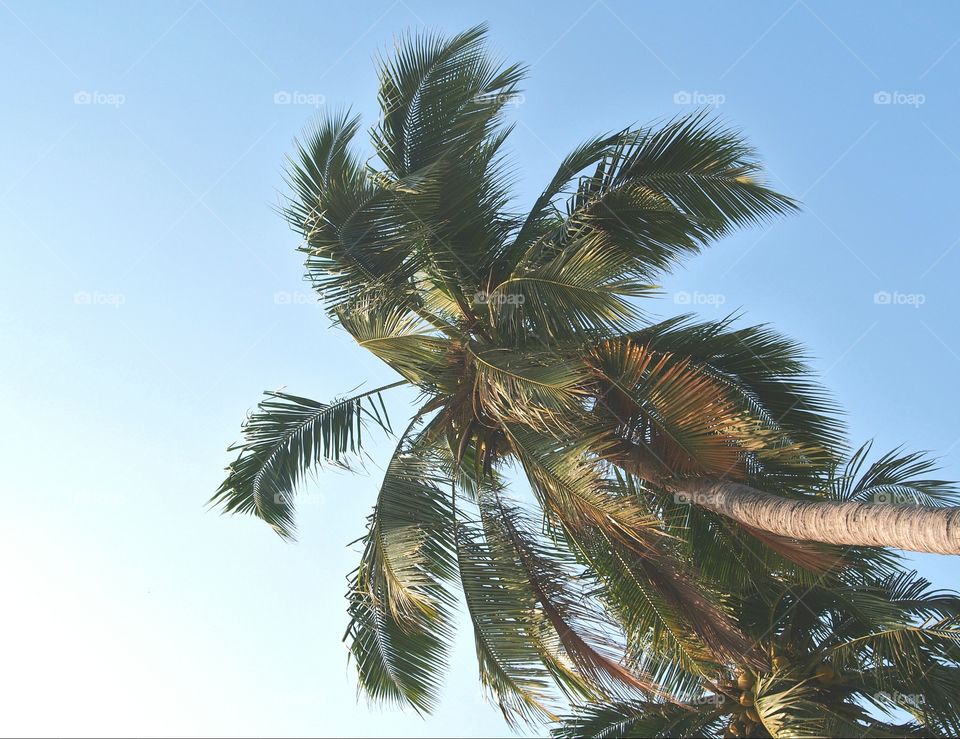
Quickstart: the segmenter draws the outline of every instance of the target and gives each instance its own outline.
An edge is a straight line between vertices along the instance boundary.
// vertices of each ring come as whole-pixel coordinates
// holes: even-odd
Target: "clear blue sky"
[[[343,645],[345,577],[358,556],[345,545],[361,534],[380,472],[357,478],[327,472],[303,499],[300,543],[284,544],[261,523],[206,512],[203,504],[219,482],[240,422],[264,390],[280,387],[321,400],[391,375],[330,327],[321,310],[307,303],[295,238],[274,212],[289,142],[318,109],[351,104],[371,123],[377,85],[371,56],[404,29],[426,26],[452,32],[487,19],[495,48],[532,66],[512,141],[523,199],[529,203],[568,149],[595,133],[712,104],[758,146],[777,186],[805,201],[805,212],[773,226],[728,238],[669,278],[653,311],[664,316],[694,308],[710,318],[741,308],[750,322],[770,322],[808,346],[824,381],[848,410],[852,440],[937,451],[948,477],[960,478],[956,285],[960,258],[957,187],[960,171],[960,6],[946,2],[924,4],[797,2],[710,3],[569,2],[456,4],[444,2],[265,3],[212,0],[130,3],[0,1],[0,246],[0,341],[2,494],[0,592],[0,732],[18,734],[503,735],[506,725],[480,698],[469,633],[462,634],[440,712],[428,720],[359,703]],[[955,558],[922,560],[921,569],[942,585],[956,584]]]

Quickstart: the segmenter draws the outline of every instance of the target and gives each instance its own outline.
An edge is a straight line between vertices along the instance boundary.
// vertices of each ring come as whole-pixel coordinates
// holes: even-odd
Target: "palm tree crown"
[[[528,213],[516,212],[504,147],[511,129],[503,120],[525,71],[496,61],[484,50],[484,27],[452,36],[410,35],[380,65],[380,119],[371,131],[374,157],[364,160],[353,150],[360,119],[346,112],[329,116],[309,131],[289,162],[290,197],[284,213],[301,240],[307,273],[335,323],[402,377],[395,383],[325,403],[271,392],[247,422],[237,458],[213,500],[226,511],[252,513],[286,537],[293,536],[292,494],[308,468],[325,460],[347,466],[369,427],[393,433],[381,393],[400,384],[416,387],[420,398],[386,468],[349,591],[350,645],[363,688],[374,698],[430,710],[435,704],[459,590],[473,625],[482,683],[510,721],[554,719],[569,701],[643,701],[672,707],[692,698],[735,668],[768,675],[771,661],[760,637],[745,626],[736,598],[750,590],[769,594],[837,567],[869,568],[879,556],[857,538],[816,545],[733,511],[729,501],[747,493],[787,504],[845,505],[829,493],[845,443],[834,405],[810,379],[799,347],[764,326],[737,328],[728,321],[699,322],[687,316],[652,324],[641,310],[659,275],[728,232],[794,211],[795,202],[764,185],[757,156],[740,135],[699,113],[649,127],[625,129],[584,142],[565,158]],[[937,526],[954,489],[935,485],[925,491],[918,530]],[[510,469],[520,470],[534,494],[535,506],[509,495]],[[734,552],[750,562],[735,570],[709,553]],[[935,532],[916,547],[952,546],[950,537]]]

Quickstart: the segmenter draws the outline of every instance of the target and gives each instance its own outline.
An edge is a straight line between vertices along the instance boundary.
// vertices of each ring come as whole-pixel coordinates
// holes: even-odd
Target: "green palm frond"
[[[519,721],[535,723],[553,719],[554,683],[550,673],[543,663],[544,648],[538,637],[544,626],[543,617],[537,608],[537,599],[502,529],[493,525],[482,527],[462,521],[457,524],[457,548],[462,588],[469,618],[473,627],[481,683],[499,707],[509,724],[514,725]]]
[[[411,383],[436,390],[445,386],[445,374],[452,345],[450,339],[437,334],[433,327],[416,314],[400,306],[394,306],[371,299],[365,302],[340,311],[338,315],[340,324],[357,341],[358,345],[370,351]]]
[[[616,134],[599,136],[586,141],[577,147],[563,159],[554,176],[533,205],[513,241],[505,250],[498,263],[512,267],[520,261],[520,257],[531,245],[562,226],[563,218],[556,205],[556,201],[563,191],[578,174],[602,160],[618,142],[622,134]]]
[[[410,277],[409,257],[411,249],[407,232],[398,226],[393,195],[370,178],[362,165],[348,150],[359,126],[359,118],[344,112],[326,117],[305,134],[305,142],[296,142],[296,155],[288,161],[287,180],[294,195],[284,204],[283,211],[290,225],[304,239],[299,249],[305,256],[306,276],[321,295],[329,312],[333,314],[338,306],[356,300],[375,283],[381,290],[399,290]]]
[[[852,673],[849,679],[849,687],[858,693],[865,705],[873,705],[889,716],[908,714],[915,720],[916,735],[950,737],[960,735],[960,709],[956,701],[956,688],[960,670],[957,665],[946,665],[930,660],[923,667],[922,677],[917,681],[916,676],[904,675],[895,667],[878,668]]]
[[[624,665],[622,657],[623,643],[615,624],[576,582],[571,567],[575,565],[571,552],[561,546],[558,541],[550,542],[537,536],[518,510],[498,502],[498,522],[509,540],[555,639],[557,652],[549,655],[548,665],[560,684],[587,696],[601,695],[627,697],[646,696],[667,697],[652,677]]]
[[[586,737],[597,739],[628,739],[633,737],[655,739],[681,737],[706,737],[719,736],[725,721],[723,711],[706,701],[698,706],[681,706],[645,701],[595,703],[581,706],[571,715],[564,718],[563,723],[552,731],[551,736],[555,739],[580,739]]]
[[[704,675],[716,671],[716,659],[701,641],[683,612],[668,602],[655,583],[647,576],[643,562],[626,552],[625,548],[607,540],[588,547],[581,543],[577,549],[589,567],[590,577],[598,583],[596,595],[603,599],[624,629],[627,639],[627,656],[630,664],[654,676],[658,684],[675,696],[684,699],[699,691]]]
[[[911,503],[928,506],[952,506],[960,503],[960,491],[954,482],[926,477],[937,469],[936,461],[921,453],[909,453],[898,449],[888,452],[864,468],[872,448],[872,441],[863,445],[852,455],[846,466],[833,477],[830,492],[836,500],[858,500],[868,502]]]
[[[519,352],[500,348],[488,348],[476,343],[468,345],[469,357],[475,372],[474,393],[488,415],[497,421],[519,423],[543,429],[560,428],[574,416],[582,403],[583,394],[581,388],[586,377],[582,364],[576,361],[566,360],[550,352],[538,351]]]
[[[933,621],[960,617],[960,597],[956,592],[933,589],[930,582],[913,571],[898,570],[885,576],[876,576],[871,565],[866,574],[856,571],[844,573],[841,586],[816,586],[809,589],[804,597],[804,603],[818,612],[833,611],[843,613],[842,620],[836,620],[831,628],[832,644],[840,643],[844,639],[881,629],[891,625],[913,625]]]
[[[452,502],[447,491],[450,481],[438,475],[430,450],[423,443],[423,437],[414,434],[413,423],[402,438],[387,467],[365,537],[361,562],[351,579],[348,594],[350,620],[347,635],[362,687],[371,698],[398,704],[408,704],[423,712],[433,710],[441,684],[453,631],[451,582],[457,577]]]
[[[915,571],[904,571],[889,576],[878,583],[877,588],[889,602],[897,607],[901,612],[915,618],[926,619],[960,617],[960,596],[954,591],[934,590],[930,582]]]
[[[292,538],[294,533],[293,512],[293,496],[297,486],[309,468],[325,459],[342,466],[346,466],[347,454],[360,450],[362,425],[367,421],[389,432],[389,421],[380,393],[406,383],[397,382],[325,404],[305,398],[278,392],[269,392],[243,426],[243,441],[230,447],[228,451],[239,451],[238,457],[227,469],[228,475],[210,502],[228,512],[251,513],[267,522],[283,537]]]
[[[479,273],[499,244],[515,226],[513,219],[503,215],[507,197],[507,181],[499,151],[508,130],[500,130],[504,112],[516,94],[525,71],[518,65],[504,66],[490,56],[485,49],[485,26],[477,26],[449,39],[427,33],[405,38],[393,55],[380,61],[380,102],[382,117],[372,134],[375,150],[388,169],[398,178],[416,177],[420,184],[418,192],[399,199],[409,223],[418,229],[422,258],[443,279],[461,289],[465,284],[479,285]]]
[[[394,55],[380,60],[380,101],[383,117],[373,135],[378,154],[390,170],[401,177],[424,168],[440,159],[473,149],[484,141],[499,121],[499,117],[525,73],[519,64],[504,68],[489,56],[485,47],[486,25],[478,25],[449,39],[436,34],[409,35],[395,47]]]
[[[542,242],[536,250],[541,260],[588,232],[603,231],[621,250],[634,256],[631,273],[649,278],[671,267],[681,255],[698,251],[705,243],[735,228],[754,224],[796,209],[792,200],[766,187],[759,179],[760,166],[752,149],[744,142],[741,136],[700,114],[677,118],[661,127],[624,131],[607,151],[591,177],[581,177],[577,193],[568,200],[566,219],[552,240]],[[537,257],[528,250],[522,258],[529,263]]]
[[[617,147],[599,166],[594,177],[582,180],[578,193],[570,203],[569,210],[573,219],[588,213],[608,225],[618,214],[604,202],[604,196],[639,190],[650,192],[670,205],[687,219],[696,238],[715,237],[737,227],[755,224],[768,217],[782,215],[797,209],[793,200],[765,187],[759,179],[761,169],[756,154],[740,135],[701,112],[676,118],[659,128],[650,128],[624,133]]]
[[[815,700],[813,688],[800,682],[784,689],[772,679],[760,682],[755,707],[762,726],[774,739],[801,739],[824,738],[835,736],[858,736],[862,734],[862,727],[846,725],[847,733],[842,734],[836,731],[837,725],[844,723],[840,717],[827,711],[823,705]]]
[[[659,535],[656,519],[631,499],[610,494],[604,479],[591,456],[604,446],[603,432],[581,429],[564,440],[517,425],[502,425],[513,453],[521,466],[550,523],[576,530],[591,529],[598,526],[616,540],[644,549],[650,547]]]
[[[753,640],[741,632],[724,598],[697,579],[689,564],[676,559],[664,543],[641,554],[599,532],[590,537],[571,532],[567,535],[588,567],[589,577],[597,583],[596,595],[604,599],[627,634],[629,659],[638,668],[655,675],[658,682],[673,694],[686,699],[699,693],[705,678],[718,672],[720,665],[735,662],[761,668],[766,664]]]
[[[918,672],[916,665],[920,664],[924,655],[938,659],[956,661],[960,659],[960,617],[953,616],[934,620],[919,625],[903,624],[891,625],[875,632],[849,639],[831,649],[837,659],[843,659],[851,655],[854,648],[859,656],[867,649],[868,656],[864,658],[863,665],[864,669],[894,664],[906,675]]]
[[[867,577],[864,582],[806,588],[799,600],[795,596],[783,598],[769,618],[778,626],[778,642],[787,649],[806,651],[808,657],[788,657],[790,667],[780,668],[800,679],[814,680],[809,673],[815,664],[829,664],[834,675],[823,684],[815,680],[808,685],[820,690],[819,702],[832,692],[859,705],[873,704],[886,712],[895,705],[909,712],[926,729],[952,736],[960,726],[960,713],[954,697],[960,674],[960,633],[957,620],[960,598],[954,593],[933,590],[928,582],[914,573],[904,572],[877,581]],[[883,723],[864,718],[870,726],[869,736],[902,736],[906,728],[892,729]],[[853,580],[856,573],[848,573],[844,579]]]
[[[844,448],[844,425],[838,415],[837,407],[824,390],[810,379],[810,371],[803,350],[796,344],[763,325],[732,329],[732,320],[697,322],[690,316],[679,316],[642,329],[631,335],[632,339],[657,351],[687,359],[726,385],[744,410],[781,428],[789,438],[806,449],[821,449],[819,464],[835,463],[837,451]]]
[[[492,324],[505,339],[514,343],[536,341],[549,345],[561,340],[580,336],[595,337],[598,332],[609,334],[630,331],[638,318],[640,311],[626,298],[652,295],[657,288],[629,278],[631,258],[611,246],[605,234],[587,236],[535,269],[518,268],[512,275],[495,285],[486,296]]]

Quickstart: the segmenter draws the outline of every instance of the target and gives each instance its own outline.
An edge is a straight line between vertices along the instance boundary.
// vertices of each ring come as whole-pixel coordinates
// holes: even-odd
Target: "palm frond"
[[[956,688],[960,673],[960,668],[956,664],[946,665],[929,659],[922,667],[922,676],[918,681],[917,674],[902,675],[897,667],[874,668],[852,673],[848,679],[848,687],[856,692],[865,705],[871,704],[890,716],[900,715],[904,712],[912,716],[916,722],[917,734],[948,737],[960,735],[960,709],[956,701]]]
[[[759,681],[757,691],[758,695],[754,706],[763,728],[775,739],[800,739],[823,738],[834,736],[860,736],[863,732],[862,727],[845,725],[846,733],[839,733],[837,724],[846,723],[836,714],[831,712],[822,704],[816,701],[813,687],[799,682],[785,689],[772,679]]]
[[[572,574],[564,565],[564,551],[539,540],[525,524],[516,511],[500,504],[500,520],[546,619],[549,623],[565,658],[574,669],[574,675],[586,679],[593,695],[610,697],[653,696],[662,699],[666,697],[652,677],[629,668],[615,655],[623,646],[616,637],[616,627],[586,594],[575,589]]]
[[[451,582],[457,577],[452,502],[444,488],[449,488],[449,481],[438,475],[429,450],[412,430],[416,420],[404,434],[386,470],[373,512],[369,518],[361,562],[351,579],[348,593],[350,624],[346,634],[362,688],[371,699],[407,705],[428,713],[435,707],[453,631]]]
[[[576,176],[588,167],[594,166],[606,156],[619,140],[622,133],[599,136],[585,141],[566,156],[561,162],[555,174],[533,205],[514,239],[497,261],[500,266],[512,269],[518,264],[522,255],[531,245],[562,226],[563,218],[555,203],[557,199]]]
[[[677,117],[658,129],[646,129],[625,137],[621,151],[614,153],[604,172],[604,183],[610,188],[642,184],[668,200],[692,221],[705,227],[714,235],[722,234],[732,227],[755,224],[766,218],[792,212],[796,207],[793,200],[765,187],[760,180],[761,168],[755,152],[738,133],[709,118],[706,112]],[[591,188],[583,187],[586,194]]]
[[[434,391],[452,387],[450,378],[445,377],[448,366],[448,357],[454,346],[450,339],[437,334],[434,328],[415,313],[402,306],[397,306],[372,299],[339,311],[338,316],[340,323],[357,342],[362,347],[370,351],[411,383]]]
[[[740,407],[769,425],[782,429],[785,436],[806,450],[810,462],[824,468],[837,462],[837,454],[845,447],[844,428],[837,407],[824,390],[810,379],[810,370],[804,353],[798,345],[763,325],[735,329],[731,327],[732,319],[696,323],[691,316],[679,316],[642,329],[631,335],[631,339],[654,350],[687,360],[726,386]]]
[[[703,598],[691,599],[687,584],[664,581],[654,565],[601,534],[592,541],[571,532],[570,537],[587,567],[588,577],[597,584],[594,594],[603,601],[625,631],[629,664],[654,677],[659,686],[681,699],[687,699],[700,692],[703,676],[717,672],[719,663],[731,652],[736,652],[736,659],[752,649],[752,645],[741,635],[732,651],[727,648],[728,639],[714,639],[725,627],[735,634],[736,629],[714,604],[703,610]],[[698,634],[697,626],[703,627],[703,635]],[[707,646],[712,642],[715,652]]]
[[[360,450],[362,425],[367,421],[389,432],[389,421],[380,393],[406,383],[401,381],[340,399],[327,404],[280,392],[269,392],[243,426],[243,441],[230,447],[228,451],[239,451],[238,457],[227,469],[228,475],[210,501],[227,512],[251,513],[267,522],[283,537],[292,538],[294,534],[293,499],[296,488],[309,468],[325,459],[345,467],[347,454]]]
[[[632,737],[661,738],[684,737],[708,737],[719,736],[724,722],[723,711],[706,700],[697,706],[679,706],[647,701],[613,702],[596,703],[579,706],[573,714],[564,718],[563,723],[551,732],[553,739],[579,739],[585,737],[596,739],[627,739]]]
[[[630,331],[640,312],[627,298],[654,294],[655,287],[630,278],[630,256],[612,247],[604,233],[587,236],[534,269],[519,268],[491,289],[485,297],[488,305],[492,324],[503,338],[513,343],[536,342],[550,346],[558,340],[580,337],[594,338],[599,334],[608,335]]]
[[[559,428],[575,415],[582,402],[582,386],[586,375],[581,363],[564,359],[550,352],[540,351],[522,352],[499,348],[487,348],[472,342],[468,347],[469,357],[475,370],[474,393],[484,412],[496,421],[522,424],[540,429]]]
[[[544,259],[586,233],[600,231],[634,257],[630,273],[648,278],[670,268],[681,255],[698,251],[703,245],[737,227],[747,226],[795,210],[794,201],[766,187],[759,179],[761,169],[755,154],[739,134],[700,114],[676,118],[661,127],[624,131],[607,151],[591,177],[582,177],[576,194],[568,200],[566,220],[551,240],[542,242],[533,255],[528,248],[522,259],[530,264]]]
[[[832,478],[830,492],[836,500],[857,500],[867,502],[911,503],[933,507],[954,506],[960,503],[960,492],[956,483],[928,477],[937,467],[936,461],[921,452],[910,453],[897,449],[886,453],[864,468],[872,447],[872,441],[864,444],[852,455],[844,468]]]
[[[480,274],[503,239],[515,228],[514,219],[504,216],[508,178],[498,151],[510,129],[501,129],[503,113],[517,93],[525,71],[518,65],[504,66],[485,50],[486,26],[477,26],[451,38],[428,34],[405,37],[390,58],[380,60],[380,92],[381,120],[372,132],[373,143],[381,160],[396,178],[417,178],[417,191],[397,200],[410,226],[418,233],[420,257],[439,277],[458,291],[466,285],[479,285]],[[471,293],[465,290],[460,299]]]
[[[501,710],[509,725],[516,726],[520,720],[531,724],[553,719],[554,684],[550,673],[543,663],[544,647],[539,642],[539,634],[543,627],[543,618],[536,606],[536,597],[503,529],[494,525],[479,527],[460,520],[457,525],[457,549],[462,587],[469,617],[473,628],[481,683]]]
[[[770,442],[772,433],[738,407],[729,396],[726,387],[685,359],[653,351],[647,346],[617,338],[604,343],[589,360],[601,383],[597,401],[597,412],[609,417],[612,425],[619,428],[618,437],[641,447],[649,453],[664,475],[707,474],[741,477],[745,476],[745,452],[767,448],[762,442]]]
[[[598,468],[595,455],[602,452],[605,442],[602,432],[582,429],[563,440],[517,425],[502,425],[508,441],[549,521],[574,530],[588,530],[597,527],[614,539],[642,551],[652,546],[659,535],[656,519],[634,501],[624,497],[611,495]]]
[[[478,25],[449,39],[436,34],[409,35],[398,44],[393,55],[380,60],[380,102],[383,118],[372,135],[378,154],[391,171],[401,177],[424,168],[438,159],[475,148],[486,139],[524,74],[523,68],[517,64],[504,68],[487,54],[485,49],[486,25]]]
[[[926,622],[920,625],[902,624],[891,625],[871,633],[853,638],[833,647],[831,651],[840,660],[850,655],[855,648],[860,655],[866,649],[869,655],[863,667],[875,666],[896,665],[904,675],[917,671],[915,667],[923,653],[940,659],[957,661],[960,657],[960,617],[952,616]]]
[[[400,289],[411,274],[407,264],[411,249],[407,233],[398,226],[393,195],[369,177],[363,166],[349,151],[349,146],[359,126],[359,118],[346,112],[329,116],[305,133],[305,142],[296,142],[296,155],[288,160],[287,181],[293,193],[282,208],[290,225],[304,239],[299,249],[305,256],[306,276],[322,297],[329,312],[333,314],[338,306],[356,299],[376,284],[380,291]]]
[[[602,534],[592,539],[571,533],[578,550],[589,564],[590,575],[601,587],[599,594],[605,598],[628,633],[630,657],[640,664],[652,657],[658,657],[657,664],[663,671],[682,670],[689,676],[701,678],[716,673],[720,664],[739,663],[761,669],[766,663],[753,640],[739,630],[726,597],[708,587],[687,562],[679,561],[664,542],[639,554]],[[678,673],[677,677],[689,690],[693,684]],[[656,674],[661,683],[670,673]]]

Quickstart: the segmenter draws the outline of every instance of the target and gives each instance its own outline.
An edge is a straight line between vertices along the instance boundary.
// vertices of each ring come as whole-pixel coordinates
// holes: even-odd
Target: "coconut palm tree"
[[[955,698],[960,681],[960,594],[932,590],[928,581],[905,569],[899,557],[887,551],[864,549],[841,569],[802,584],[784,572],[767,579],[765,566],[756,574],[743,565],[734,567],[745,576],[736,579],[719,573],[731,594],[738,627],[755,639],[770,659],[760,671],[736,664],[724,664],[715,675],[691,674],[688,690],[674,694],[679,700],[598,701],[579,706],[554,732],[554,737],[672,737],[676,736],[805,737],[855,736],[866,737],[955,736],[960,732],[960,707]],[[831,479],[829,493],[836,499],[891,494],[909,498],[938,497],[952,486],[923,476],[933,468],[929,460],[918,455],[892,452],[865,466],[870,446],[864,446]],[[643,643],[647,654],[659,652],[655,638]],[[746,551],[727,548],[740,558]]]
[[[823,489],[843,450],[843,432],[833,404],[810,379],[799,348],[768,329],[678,318],[652,324],[641,310],[659,274],[732,230],[791,212],[796,204],[763,184],[756,155],[737,133],[700,114],[608,134],[583,143],[566,157],[531,209],[519,215],[510,196],[510,171],[503,149],[510,130],[503,120],[525,72],[499,63],[484,50],[484,27],[448,39],[433,35],[407,36],[380,66],[380,119],[371,131],[373,158],[363,160],[352,148],[360,120],[347,112],[328,116],[307,133],[290,160],[287,219],[302,239],[307,274],[336,324],[395,371],[400,380],[325,403],[284,393],[270,392],[245,425],[236,460],[212,501],[227,511],[254,514],[287,538],[294,534],[292,495],[308,469],[325,461],[347,467],[368,427],[393,435],[383,394],[401,385],[416,388],[420,397],[387,465],[350,589],[350,645],[364,688],[375,698],[432,707],[447,649],[455,587],[461,588],[473,624],[484,685],[510,718],[556,716],[550,685],[574,699],[643,695],[656,701],[684,686],[684,674],[709,672],[717,659],[763,668],[767,658],[739,628],[722,592],[690,554],[700,539],[668,535],[675,522],[664,514],[679,507],[700,521],[704,542],[724,535],[779,568],[826,571],[839,560],[839,547],[882,544],[924,551],[960,552],[959,513],[936,496],[910,507],[830,498]],[[625,604],[611,608],[581,586],[583,570],[610,574],[609,591],[642,592],[674,658],[628,668],[631,636],[645,625]],[[534,497],[530,504],[509,494],[514,469],[526,478]]]
[[[861,737],[954,736],[960,731],[960,713],[955,696],[960,680],[960,601],[958,594],[931,590],[929,583],[912,572],[902,572],[881,580],[827,587],[812,586],[800,595],[787,586],[772,603],[744,600],[744,617],[766,633],[762,640],[771,657],[771,666],[760,673],[738,668],[704,685],[702,692],[683,701],[639,700],[628,702],[603,701],[581,706],[552,733],[556,737],[675,737],[679,736],[802,737],[856,736]],[[898,711],[905,720],[893,720]]]

